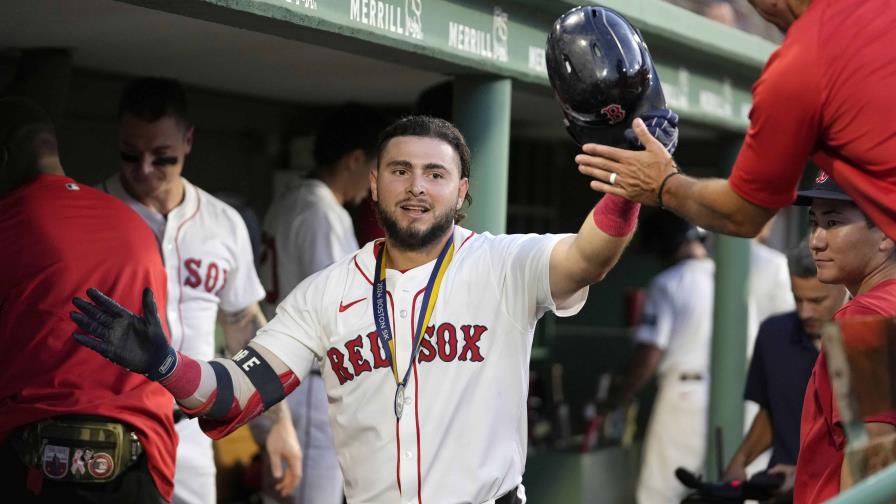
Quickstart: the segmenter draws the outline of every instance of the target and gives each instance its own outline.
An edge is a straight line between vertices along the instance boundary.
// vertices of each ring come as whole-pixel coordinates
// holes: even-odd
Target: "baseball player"
[[[54,127],[47,113],[24,98],[4,98],[0,100],[0,244],[0,260],[0,340],[6,350],[0,354],[0,465],[4,502],[121,502],[150,504],[171,501],[177,439],[172,421],[170,394],[155,383],[111,367],[96,355],[70,343],[71,324],[66,320],[72,298],[92,285],[104,285],[128,307],[139,308],[140,300],[133,290],[136,285],[152,286],[164,307],[166,276],[153,237],[137,216],[118,200],[66,177],[61,166]]]
[[[703,244],[704,232],[671,213],[655,212],[644,220],[641,236],[646,248],[654,252],[667,267],[650,282],[640,323],[635,332],[636,350],[628,368],[622,388],[606,407],[611,409],[621,403],[627,403],[656,373],[658,377],[658,392],[648,424],[636,494],[639,504],[661,504],[681,501],[687,490],[675,478],[675,468],[682,467],[698,473],[703,465],[705,450],[709,355],[712,327],[715,265]]]
[[[844,285],[852,298],[834,314],[834,320],[865,317],[896,317],[896,242],[862,212],[851,197],[825,171],[820,171],[813,188],[799,192],[795,205],[809,206],[810,233],[809,240],[810,248],[817,267],[817,279],[823,283]],[[800,444],[794,488],[794,503],[822,503],[836,495],[858,475],[851,475],[844,461],[846,437],[828,371],[826,356],[823,351],[816,362],[805,392],[800,427]],[[896,411],[885,411],[863,417],[870,444],[885,438],[892,438],[896,432]],[[881,469],[874,463],[868,463],[868,470]]]
[[[330,114],[316,133],[314,148],[315,169],[309,178],[299,181],[283,193],[272,205],[265,218],[264,224],[273,272],[267,284],[269,301],[279,303],[304,279],[359,249],[351,217],[343,204],[357,204],[369,194],[369,174],[376,165],[377,136],[384,125],[377,112],[356,104],[346,104]],[[327,400],[319,362],[314,362],[301,387],[287,399],[303,453],[303,477],[290,502],[309,504],[341,504],[343,497],[343,481],[327,417]]]
[[[634,201],[665,207],[706,229],[742,236],[755,236],[776,211],[792,203],[808,157],[836,180],[865,214],[891,238],[896,239],[896,144],[896,127],[887,111],[896,110],[896,95],[891,91],[896,85],[896,54],[890,42],[891,27],[896,25],[896,9],[891,1],[841,0],[752,0],[754,6],[761,15],[787,33],[781,46],[773,53],[753,89],[753,103],[746,137],[728,180],[692,178],[682,174],[672,158],[650,139],[642,121],[635,121],[634,130],[648,148],[636,153],[603,145],[587,144],[576,160],[582,167],[582,172],[594,178],[592,189],[622,196]]]
[[[172,347],[186,355],[203,360],[214,358],[214,335],[216,319],[220,322],[229,352],[237,352],[266,321],[257,303],[265,294],[256,273],[247,228],[235,210],[180,176],[192,146],[193,128],[188,119],[185,93],[177,81],[158,78],[145,78],[130,82],[122,96],[119,107],[119,144],[122,170],[101,184],[102,189],[125,202],[141,217],[155,234],[168,276],[167,317]],[[215,470],[211,440],[201,432],[197,421],[176,413],[176,426],[180,441],[177,452],[174,503],[215,503]],[[285,408],[276,408],[273,414],[280,415],[269,441],[269,453],[277,458],[273,466],[276,474],[282,454],[291,467],[277,489],[283,491],[297,482],[299,453],[291,421]]]
[[[589,285],[600,280],[617,261],[635,228],[638,206],[617,198],[601,199],[575,235],[480,235],[456,225],[468,194],[470,154],[461,134],[448,121],[413,115],[394,123],[381,134],[376,169],[371,172],[371,189],[387,237],[305,279],[280,305],[274,318],[243,351],[230,360],[199,361],[178,352],[161,337],[149,290],[143,317],[126,311],[94,289],[89,293],[93,301],[73,317],[85,333],[75,338],[116,362],[136,372],[152,372],[190,414],[203,416],[201,424],[208,435],[219,437],[280,400],[307,378],[314,361],[323,360],[321,371],[329,402],[329,417],[344,478],[347,502],[431,502],[512,503],[526,502],[521,484],[526,455],[526,398],[530,350],[536,321],[549,310],[566,317],[577,312],[585,301]]]

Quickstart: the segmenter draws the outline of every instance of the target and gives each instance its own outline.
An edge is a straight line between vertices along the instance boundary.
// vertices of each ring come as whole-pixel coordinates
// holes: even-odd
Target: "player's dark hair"
[[[787,259],[790,275],[800,278],[815,278],[817,274],[816,264],[811,254],[808,236],[798,243],[798,245],[787,252]]]
[[[120,120],[124,115],[129,115],[146,122],[153,123],[165,117],[172,117],[186,127],[191,125],[188,114],[186,94],[182,86],[177,80],[158,77],[147,77],[131,81],[126,87],[119,101],[118,116]]]
[[[378,138],[380,133],[386,125],[386,121],[379,112],[374,109],[355,103],[348,103],[341,106],[329,114],[318,129],[314,140],[313,155],[317,171],[325,171],[336,164],[343,156],[358,149],[363,150],[368,160],[373,159],[377,153]]]
[[[663,210],[654,210],[645,213],[639,226],[640,245],[643,251],[655,254],[662,262],[671,264],[675,262],[681,246],[687,243],[697,241],[702,242],[706,237],[705,232],[684,219],[670,212]]]
[[[35,103],[25,97],[11,96],[0,99],[0,195],[15,189],[30,181],[39,174],[38,161],[44,156],[58,156],[58,145],[54,125],[48,113]]]
[[[450,145],[458,156],[460,163],[460,177],[469,179],[471,166],[471,153],[461,132],[452,124],[446,120],[424,115],[412,115],[401,118],[385,129],[380,135],[377,153],[378,166],[385,148],[393,138],[405,136],[414,136],[441,140]],[[457,210],[455,216],[455,222],[461,222],[465,215],[461,210]],[[468,190],[464,200],[468,205],[472,204],[472,198]]]

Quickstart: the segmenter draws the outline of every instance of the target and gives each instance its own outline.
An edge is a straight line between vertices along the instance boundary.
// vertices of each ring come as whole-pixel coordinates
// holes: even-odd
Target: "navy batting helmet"
[[[631,149],[623,134],[635,118],[647,111],[665,108],[665,98],[647,47],[639,31],[620,14],[612,9],[596,6],[582,6],[570,10],[555,22],[547,40],[546,61],[550,82],[563,111],[568,132],[578,144],[597,143]]]

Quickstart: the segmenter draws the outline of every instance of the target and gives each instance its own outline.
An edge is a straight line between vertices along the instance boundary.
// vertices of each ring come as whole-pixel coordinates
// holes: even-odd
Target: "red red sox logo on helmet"
[[[825,182],[828,180],[829,176],[824,170],[819,170],[817,177],[815,181],[816,183],[820,184]]]
[[[620,105],[616,104],[612,104],[607,106],[600,110],[600,113],[606,117],[611,125],[619,123],[625,119],[626,113],[624,109]]]

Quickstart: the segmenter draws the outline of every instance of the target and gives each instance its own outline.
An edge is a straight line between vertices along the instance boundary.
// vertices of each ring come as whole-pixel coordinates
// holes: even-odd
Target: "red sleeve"
[[[821,106],[823,95],[823,82],[814,52],[814,41],[808,41],[806,34],[801,33],[787,41],[772,55],[763,72],[753,88],[753,104],[750,114],[750,126],[729,178],[729,184],[733,191],[746,200],[765,208],[782,208],[792,205],[803,172],[810,155],[815,149],[821,130]]]

